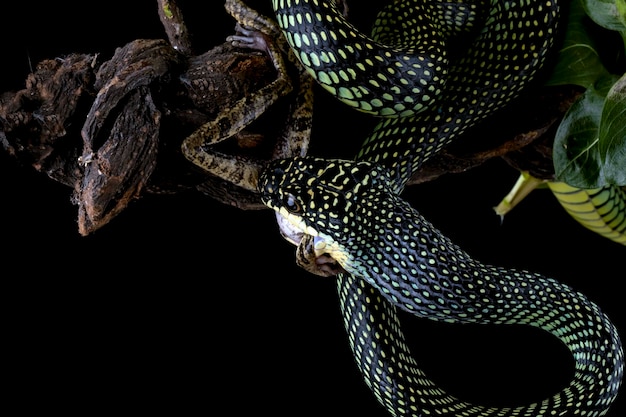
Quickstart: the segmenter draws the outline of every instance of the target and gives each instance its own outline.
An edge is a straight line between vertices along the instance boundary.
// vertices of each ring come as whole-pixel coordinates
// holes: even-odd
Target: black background
[[[26,411],[43,410],[88,413],[102,410],[185,413],[193,409],[203,414],[225,409],[227,414],[270,412],[276,415],[329,412],[368,416],[388,416],[363,382],[348,347],[333,281],[310,275],[295,267],[292,247],[280,238],[270,210],[244,211],[222,205],[197,192],[172,196],[146,196],[130,205],[117,219],[89,237],[79,237],[69,189],[1,154],[0,159],[0,207],[3,271],[3,332],[6,403]],[[476,258],[499,265],[541,271],[573,286],[601,305],[624,335],[626,324],[621,309],[624,247],[593,234],[572,221],[547,190],[537,190],[501,222],[491,210],[512,186],[518,174],[501,160],[494,160],[476,169],[408,189],[406,197],[433,223]],[[495,404],[518,404],[543,398],[567,382],[572,370],[568,352],[550,336],[535,329],[444,326],[406,318],[406,327],[415,357],[437,382],[461,398]],[[31,64],[73,52],[112,54],[114,49],[136,38],[164,38],[154,1],[113,2],[25,1],[3,6],[0,33],[2,43],[0,91],[22,89]],[[345,109],[322,94],[317,94],[313,144],[331,155],[339,142],[360,143],[372,121]],[[198,52],[210,49],[232,32],[234,22],[223,10],[222,1],[198,2],[180,2]],[[607,415],[620,417],[626,410],[622,394]],[[352,5],[353,16],[369,13],[364,6]],[[255,2],[267,10],[269,1]]]

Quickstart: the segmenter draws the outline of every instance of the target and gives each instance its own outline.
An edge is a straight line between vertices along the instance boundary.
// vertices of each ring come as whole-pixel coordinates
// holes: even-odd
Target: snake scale
[[[623,348],[616,328],[596,303],[574,289],[542,274],[483,264],[442,234],[400,196],[408,178],[432,155],[517,97],[539,73],[554,45],[560,5],[558,0],[496,0],[466,3],[461,2],[394,0],[380,12],[370,37],[363,34],[343,17],[334,1],[312,0],[272,0],[278,23],[298,58],[322,87],[355,109],[383,117],[365,141],[354,160],[323,159],[312,156],[271,161],[258,179],[262,201],[285,218],[303,237],[301,244],[313,245],[315,252],[333,257],[344,270],[337,279],[341,308],[350,344],[363,377],[382,405],[393,415],[515,416],[566,415],[596,416],[605,415],[617,395],[623,376]],[[574,357],[574,376],[569,384],[546,400],[520,406],[497,408],[469,403],[442,390],[424,374],[412,356],[401,329],[397,308],[426,319],[444,322],[534,326],[550,333],[562,341]],[[443,46],[453,41],[455,48]]]

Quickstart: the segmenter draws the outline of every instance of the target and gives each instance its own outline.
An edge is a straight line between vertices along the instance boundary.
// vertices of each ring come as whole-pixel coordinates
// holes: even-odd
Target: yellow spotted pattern
[[[408,179],[427,160],[455,139],[514,99],[537,76],[554,45],[560,0],[488,0],[468,3],[433,0],[396,0],[381,10],[371,36],[365,36],[343,18],[332,0],[272,0],[278,22],[295,53],[318,83],[349,106],[384,117],[365,141],[354,161],[301,157],[272,161],[258,179],[262,202],[290,220],[303,233],[322,238],[331,255],[347,272],[337,277],[341,306],[350,344],[365,381],[392,416],[569,416],[594,417],[604,415],[616,398],[623,376],[624,350],[615,326],[594,302],[568,286],[541,274],[492,266],[472,258],[399,197]],[[404,339],[397,315],[398,308],[420,317],[443,322],[534,326],[549,332],[566,344],[576,363],[572,381],[555,395],[535,403],[496,409],[463,401],[442,390],[418,368]]]
[[[382,117],[402,117],[418,113],[429,107],[441,92],[447,70],[447,49],[442,47],[445,33],[433,16],[443,14],[437,3],[413,2],[411,20],[402,24],[415,29],[410,42],[389,44],[382,43],[364,34],[352,25],[329,1],[272,0],[278,23],[302,64],[320,85],[344,103],[357,110]],[[397,100],[400,95],[405,98]]]
[[[533,80],[545,61],[553,45],[557,19],[555,2],[548,0],[525,0],[516,2],[493,1],[486,19],[486,28],[457,59],[451,62],[445,86],[431,111],[400,118],[382,120],[363,144],[356,159],[374,161],[390,169],[399,193],[410,176],[427,160],[456,138],[519,96],[520,92]]]
[[[338,277],[338,288],[345,326],[354,355],[365,380],[378,399],[392,415],[424,416],[429,415],[447,415],[474,417],[499,416],[575,416],[595,417],[605,414],[617,396],[623,377],[624,354],[618,331],[601,308],[583,294],[556,280],[533,272],[503,268],[482,263],[472,257],[439,231],[396,193],[385,169],[371,162],[331,160],[308,156],[272,161],[260,177],[259,188],[264,203],[294,221],[301,231],[322,238],[330,253],[347,271]],[[493,408],[460,400],[436,385],[417,365],[404,338],[397,315],[397,307],[419,317],[442,322],[532,326],[548,331],[563,342],[574,358],[574,376],[568,385],[554,395],[542,401],[515,407]]]

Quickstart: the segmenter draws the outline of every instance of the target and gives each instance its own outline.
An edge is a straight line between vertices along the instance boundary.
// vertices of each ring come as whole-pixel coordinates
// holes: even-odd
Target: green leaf
[[[626,0],[616,0],[616,6],[618,14],[618,18],[622,24],[626,27]]]
[[[626,26],[624,22],[623,8],[623,4],[619,5],[617,4],[619,0],[582,0],[585,11],[594,22],[603,27],[610,30],[621,31],[619,32],[626,30]]]
[[[618,80],[618,76],[606,75],[588,89],[569,109],[558,128],[555,137],[553,155],[556,179],[580,188],[598,188],[609,184],[626,185],[626,120],[623,116],[626,104],[624,86],[624,77]]]
[[[619,185],[623,186],[626,185],[626,73],[612,86],[607,95],[602,114],[599,131],[599,151],[601,156],[605,158],[603,162],[604,170],[604,178],[607,183]]]
[[[585,22],[589,19],[582,5],[582,0],[576,0],[571,3],[563,42],[558,54],[554,69],[546,84],[551,85],[561,85],[572,84],[587,87],[591,85],[600,77],[608,73],[602,62],[593,42],[586,29]]]

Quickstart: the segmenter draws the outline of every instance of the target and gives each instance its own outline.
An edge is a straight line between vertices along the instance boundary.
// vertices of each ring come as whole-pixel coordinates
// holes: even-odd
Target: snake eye
[[[296,213],[301,212],[302,208],[300,204],[294,195],[289,193],[286,193],[283,198],[283,202],[285,209],[292,213]]]

